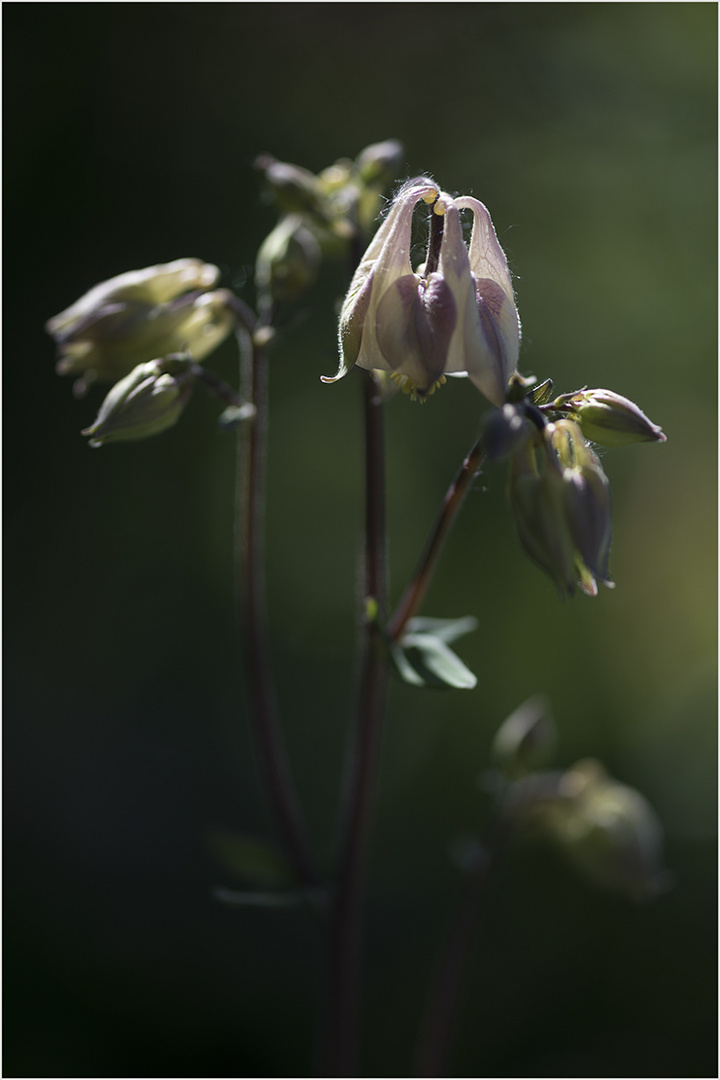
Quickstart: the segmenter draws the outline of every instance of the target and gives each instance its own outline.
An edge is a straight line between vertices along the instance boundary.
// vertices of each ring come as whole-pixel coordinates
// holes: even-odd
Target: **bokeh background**
[[[481,627],[457,649],[479,677],[478,690],[444,695],[392,687],[368,899],[364,1076],[406,1076],[430,965],[461,876],[447,854],[453,842],[480,829],[489,807],[478,785],[498,723],[532,692],[549,694],[560,734],[558,766],[592,755],[649,797],[663,821],[674,888],[647,908],[592,891],[551,854],[526,844],[513,851],[495,890],[474,960],[453,1076],[715,1076],[716,336],[716,5],[708,3],[578,4],[189,4],[18,4],[5,6],[5,1051],[5,1076],[310,1076],[322,961],[317,928],[303,911],[230,910],[213,900],[213,888],[235,884],[213,856],[209,837],[225,832],[272,837],[272,824],[256,777],[235,634],[232,589],[233,438],[215,430],[216,405],[200,392],[178,427],[150,442],[90,451],[78,432],[94,418],[100,392],[79,403],[58,376],[43,323],[97,282],[127,269],[191,255],[214,262],[251,303],[253,253],[274,222],[251,164],[260,151],[317,170],[382,138],[403,140],[409,175],[429,170],[447,190],[473,193],[488,204],[514,272],[524,331],[522,367],[566,390],[599,384],[634,398],[668,434],[668,443],[608,452],[603,460],[614,489],[614,591],[565,603],[520,550],[505,503],[504,469],[487,470],[467,502],[424,610],[434,616],[478,615]],[[346,282],[335,267],[293,314],[273,356],[268,531],[269,608],[280,705],[305,811],[322,858],[330,858],[341,758],[351,705],[361,478],[359,377],[322,387],[336,363],[333,306]],[[484,405],[470,385],[455,381],[421,408],[400,397],[387,410],[393,596],[398,597],[449,480],[476,434]],[[237,360],[229,342],[210,365],[231,380]]]

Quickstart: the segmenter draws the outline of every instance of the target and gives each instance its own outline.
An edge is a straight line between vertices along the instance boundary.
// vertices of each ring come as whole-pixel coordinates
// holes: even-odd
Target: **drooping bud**
[[[401,142],[391,139],[378,143],[372,144],[364,148],[355,160],[354,169],[358,177],[363,183],[384,186],[390,183],[400,174],[403,164],[404,151]]]
[[[538,468],[535,452],[531,443],[527,443],[511,459],[509,490],[509,502],[514,515],[519,538],[526,552],[552,579],[562,595],[573,595],[575,588],[575,546],[566,515],[563,473],[553,463],[540,459],[542,468]]]
[[[512,779],[544,767],[548,762],[556,744],[556,732],[549,713],[549,703],[543,696],[536,696],[527,700],[506,719],[498,730],[493,742],[492,755],[498,767]]]
[[[598,760],[587,759],[578,762],[560,777],[555,797],[537,805],[533,812],[534,820],[555,843],[575,867],[592,883],[602,888],[621,893],[638,902],[651,899],[667,887],[667,876],[662,869],[662,827],[652,807],[638,791],[611,778]]]
[[[527,553],[553,580],[563,595],[573,595],[576,581],[587,595],[597,595],[597,580],[612,588],[608,565],[611,537],[611,515],[609,483],[595,454],[585,441],[578,425],[572,421],[562,420],[554,424],[545,424],[540,434],[522,444],[511,458],[509,496],[520,539]]]
[[[191,362],[186,356],[172,355],[139,365],[112,388],[104,400],[94,424],[81,433],[90,437],[90,446],[98,447],[108,442],[139,440],[161,433],[176,423],[192,393],[194,378],[191,371]]]
[[[215,285],[220,273],[217,267],[197,259],[180,259],[166,264],[160,264],[139,270],[126,272],[95,286],[76,302],[47,322],[46,327],[49,334],[58,339],[76,335],[88,327],[96,327],[105,318],[119,313],[116,307],[124,301],[154,305],[168,301],[192,289],[205,290]]]
[[[597,595],[596,579],[612,589],[613,584],[609,576],[608,564],[611,541],[611,507],[610,486],[597,456],[587,444],[577,424],[567,419],[547,427],[546,435],[557,456],[563,473],[565,506],[568,523],[576,547],[575,564],[581,587],[588,595]]]
[[[275,201],[282,210],[289,213],[313,211],[317,209],[322,193],[316,176],[308,170],[298,166],[278,161],[270,155],[265,154],[256,159],[255,166],[262,172]]]
[[[256,283],[259,290],[269,293],[274,301],[283,302],[295,299],[314,283],[321,260],[320,245],[300,214],[291,214],[283,217],[262,244],[257,256],[256,271]]]
[[[602,446],[615,447],[639,441],[649,441],[666,442],[666,437],[661,428],[650,421],[636,404],[612,391],[601,389],[592,389],[562,396],[557,403],[565,409],[569,409],[580,424],[585,438]]]

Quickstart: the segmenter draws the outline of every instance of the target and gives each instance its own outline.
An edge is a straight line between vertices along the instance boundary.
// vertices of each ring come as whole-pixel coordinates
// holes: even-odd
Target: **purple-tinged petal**
[[[409,255],[412,241],[412,221],[415,205],[422,199],[434,198],[438,189],[429,179],[420,177],[406,183],[394,200],[387,216],[378,229],[354,275],[340,314],[339,333],[340,363],[336,377],[323,379],[329,383],[340,378],[356,363],[365,368],[386,368],[381,359],[374,331],[376,309],[385,290],[398,278],[412,274]]]
[[[415,384],[419,393],[427,392],[443,373],[456,319],[456,306],[451,289],[440,274],[431,274],[426,283],[411,274],[396,280],[384,293],[377,308],[375,328],[376,339],[383,361],[382,367],[403,374]]]

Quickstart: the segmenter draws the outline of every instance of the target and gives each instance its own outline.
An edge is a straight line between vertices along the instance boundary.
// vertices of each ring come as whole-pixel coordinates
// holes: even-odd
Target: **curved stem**
[[[466,979],[478,926],[485,909],[493,876],[510,841],[512,829],[507,819],[500,817],[492,830],[482,854],[470,872],[459,900],[455,916],[451,924],[428,997],[418,1046],[416,1077],[441,1077],[446,1075],[449,1052],[455,1032],[460,994]]]
[[[386,655],[376,619],[367,615],[367,601],[371,600],[380,620],[384,620],[387,593],[383,411],[373,376],[363,377],[364,396],[366,493],[364,602],[366,610],[362,628],[359,695],[355,732],[348,759],[341,823],[341,859],[332,915],[330,947],[330,963],[323,1070],[326,1077],[358,1076],[355,1066],[358,1018],[359,952],[361,921],[362,886],[368,851],[372,809],[377,777],[388,675]]]
[[[446,494],[441,510],[434,524],[425,547],[416,567],[415,572],[388,624],[388,634],[392,640],[398,640],[410,618],[417,613],[423,601],[439,559],[442,548],[457,514],[469,490],[471,484],[481,467],[485,456],[485,449],[479,440],[472,448],[464,461]]]
[[[252,706],[251,711],[256,740],[275,813],[287,850],[299,879],[306,884],[317,884],[318,878],[309,849],[290,774],[273,695],[266,631],[263,547],[268,411],[268,392],[267,352],[254,339],[240,332],[242,397],[256,408],[253,419],[238,429],[235,538],[236,544],[238,602],[244,635],[244,655]]]
[[[229,405],[236,407],[240,407],[243,403],[240,397],[232,388],[209,369],[197,363],[190,363],[190,370],[197,380],[201,382],[217,397],[222,401]]]

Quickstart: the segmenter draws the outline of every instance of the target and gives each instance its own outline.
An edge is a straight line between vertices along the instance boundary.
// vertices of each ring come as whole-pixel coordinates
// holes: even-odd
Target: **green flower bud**
[[[104,400],[94,425],[82,431],[83,435],[91,436],[90,445],[96,448],[108,442],[143,439],[160,433],[176,423],[191,395],[194,379],[190,369],[191,361],[186,357],[175,355],[141,364],[112,388]]]
[[[546,428],[546,438],[556,454],[562,471],[565,512],[575,547],[575,564],[581,588],[589,595],[597,595],[596,579],[612,589],[613,584],[609,576],[608,562],[611,540],[611,504],[609,483],[597,456],[587,444],[577,424],[565,419]]]
[[[270,155],[263,155],[255,160],[255,166],[262,172],[274,200],[282,210],[290,213],[316,211],[322,199],[322,193],[317,176],[305,169],[298,166],[278,161]]]
[[[385,187],[400,175],[403,167],[404,153],[403,145],[397,140],[391,139],[378,143],[372,144],[363,149],[355,160],[354,165],[354,170],[360,181],[365,184],[371,184]]]
[[[580,424],[585,438],[600,445],[610,447],[620,446],[639,441],[651,441],[666,442],[666,437],[661,428],[651,422],[633,401],[611,391],[602,389],[593,389],[562,396],[557,402],[560,407],[570,410]]]
[[[544,426],[539,456],[534,444],[529,441],[515,453],[511,461],[509,494],[520,540],[529,556],[551,577],[563,595],[573,595],[576,581],[587,595],[597,595],[597,580],[612,588],[608,565],[611,537],[610,489],[609,484],[597,457],[585,441],[578,425],[570,420]]]
[[[511,459],[509,499],[521,543],[529,557],[543,569],[554,582],[562,595],[573,595],[575,588],[575,545],[566,515],[563,473],[554,465],[543,460],[542,469],[538,469],[534,448],[529,442]]]
[[[556,741],[555,729],[549,714],[549,704],[543,696],[535,696],[525,702],[506,719],[498,730],[492,745],[492,755],[498,767],[511,778],[516,778],[545,766],[552,755]]]
[[[534,819],[581,874],[592,883],[602,888],[621,893],[639,902],[651,899],[667,887],[667,875],[662,872],[662,827],[652,807],[638,791],[610,778],[599,761],[588,759],[577,763],[559,778],[556,797],[537,805],[534,811]]]
[[[58,373],[79,375],[81,391],[93,380],[113,381],[127,374],[138,364],[175,352],[190,351],[196,360],[202,359],[226,338],[234,325],[234,317],[226,304],[228,291],[200,292],[187,290],[206,289],[216,281],[219,273],[216,267],[190,258],[121,275],[95,287],[71,307],[48,321],[46,328],[57,342],[59,357],[56,369]]]
[[[304,216],[292,213],[282,219],[264,241],[258,253],[256,267],[256,282],[259,289],[270,294],[273,300],[280,302],[293,300],[313,284],[316,278],[321,259],[320,245],[310,229],[306,226]]]

